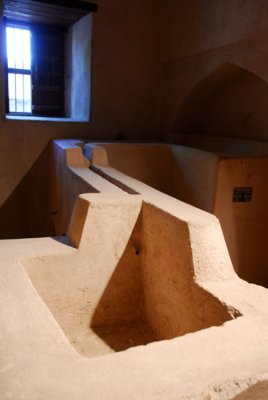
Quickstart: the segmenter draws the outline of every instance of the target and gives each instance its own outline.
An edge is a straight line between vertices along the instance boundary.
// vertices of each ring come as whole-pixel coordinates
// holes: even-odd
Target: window
[[[76,121],[89,121],[90,94],[91,42],[92,14],[99,8],[96,4],[83,1],[42,0],[37,2],[28,0],[4,0],[4,14],[6,41],[6,112],[9,118],[38,118],[42,117],[61,118],[66,118]]]
[[[8,106],[8,111],[12,113],[31,113],[32,106],[31,99],[32,99],[31,92],[31,55],[30,34],[30,30],[13,26],[6,26],[6,33],[7,57]]]
[[[64,29],[57,28],[49,26],[32,26],[26,27],[17,25],[7,24],[6,29],[7,61],[7,112],[15,114],[29,114],[41,116],[65,117],[64,100],[64,57],[65,35]]]

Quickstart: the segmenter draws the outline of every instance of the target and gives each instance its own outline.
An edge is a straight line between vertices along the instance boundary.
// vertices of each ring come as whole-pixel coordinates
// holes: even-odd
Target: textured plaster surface
[[[239,0],[231,1],[209,0],[158,1],[150,0],[138,0],[132,3],[120,0],[98,0],[99,12],[93,15],[91,82],[91,121],[88,123],[5,120],[5,75],[4,71],[5,59],[1,41],[0,74],[1,101],[0,106],[0,205],[8,199],[45,149],[50,140],[54,138],[89,138],[95,140],[114,140],[121,132],[129,140],[146,140],[165,139],[174,133],[177,117],[182,104],[194,87],[213,73],[219,66],[228,62],[254,74],[266,83],[268,79],[267,30],[267,17],[268,13],[267,0]],[[215,131],[208,132],[217,138],[221,135],[235,137],[245,137],[267,141],[267,115],[266,111],[267,97],[263,91],[257,92],[257,100],[253,104],[252,95],[256,100],[256,91],[251,92],[252,87],[245,84],[241,92],[231,92],[229,98],[231,105],[233,94],[239,94],[239,99],[236,103],[240,110],[244,102],[251,103],[253,110],[257,111],[259,103],[263,112],[259,114],[247,107],[243,110],[250,112],[240,119],[240,131],[233,132],[230,123],[228,130],[223,131],[225,126],[214,126]],[[22,201],[23,196],[19,195],[18,202]],[[224,115],[220,122],[225,122]],[[208,105],[206,112],[211,111]],[[184,133],[176,131],[176,135]]]
[[[168,196],[107,166],[94,166],[116,184],[120,182],[140,194],[130,194],[120,189],[108,193],[112,183],[89,171],[88,180],[91,186],[97,188],[101,180],[102,192],[79,195],[66,237],[0,241],[0,267],[3,278],[0,284],[1,324],[0,389],[1,399],[82,399],[90,397],[96,399],[240,399],[255,398],[264,400],[267,393],[268,365],[268,338],[267,290],[239,279],[233,269],[217,218]],[[78,172],[85,178],[88,165],[80,165]],[[70,156],[68,164],[73,164]]]
[[[236,140],[225,138],[216,142],[213,137],[206,137],[202,139],[212,151],[199,150],[200,139],[195,146],[195,139],[200,135],[193,135],[189,137],[182,137],[182,141],[188,143],[187,147],[179,145],[112,143],[99,145],[85,144],[85,153],[92,160],[93,168],[129,193],[140,193],[147,192],[146,186],[140,186],[142,182],[185,202],[209,212],[213,213],[219,218],[234,268],[242,279],[268,287],[267,262],[267,211],[266,202],[267,148],[261,143],[256,141]],[[233,194],[236,187],[252,187],[252,197],[250,202],[233,202]],[[141,183],[134,183],[128,177],[137,179]]]

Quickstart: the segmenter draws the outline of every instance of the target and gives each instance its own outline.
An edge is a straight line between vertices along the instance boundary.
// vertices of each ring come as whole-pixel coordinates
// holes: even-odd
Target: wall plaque
[[[252,187],[236,187],[234,188],[233,197],[233,202],[250,202],[252,197]]]

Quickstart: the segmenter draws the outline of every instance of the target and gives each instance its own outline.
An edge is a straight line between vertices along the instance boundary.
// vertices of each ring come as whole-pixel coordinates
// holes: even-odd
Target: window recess
[[[46,0],[42,1],[28,0],[4,0],[4,18],[6,26],[7,48],[6,81],[6,110],[8,114],[19,115],[30,115],[40,117],[70,118],[76,120],[89,120],[89,110],[81,113],[76,107],[77,93],[89,103],[90,79],[90,60],[84,60],[84,49],[90,47],[91,30],[91,18],[80,24],[81,20],[90,13],[97,10],[97,4],[80,1],[54,1]],[[73,51],[70,47],[70,35],[74,35],[74,32],[80,31],[82,26],[83,32],[88,29],[88,35],[83,35],[87,38],[85,44],[71,41],[76,50],[76,60],[71,60]],[[88,76],[84,76],[83,85],[75,87],[73,82],[77,82],[76,76],[72,77],[72,74],[76,74],[76,68],[68,68],[80,63],[88,67]],[[8,43],[17,43],[16,52]],[[28,40],[21,41],[22,36]],[[9,38],[13,35],[13,41]],[[80,46],[81,60],[79,53]]]

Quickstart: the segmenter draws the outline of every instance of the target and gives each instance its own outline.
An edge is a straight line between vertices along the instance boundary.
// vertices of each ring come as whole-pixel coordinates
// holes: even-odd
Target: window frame
[[[86,123],[90,122],[91,97],[92,61],[92,23],[93,13],[89,12],[70,26],[60,25],[54,25],[37,21],[21,20],[14,19],[6,16],[3,17],[1,30],[3,35],[3,45],[2,49],[3,53],[4,69],[3,73],[4,75],[3,96],[6,104],[3,108],[3,115],[6,120],[48,121],[63,122]],[[6,24],[21,27],[39,29],[43,30],[47,27],[55,29],[55,32],[64,31],[64,39],[65,51],[62,59],[64,63],[62,92],[64,96],[64,103],[62,109],[65,112],[60,115],[50,114],[46,116],[44,113],[38,115],[33,113],[9,112],[8,101],[8,80],[6,60],[7,47],[5,38],[6,34]],[[83,64],[83,68],[79,67]]]
[[[7,120],[51,121],[64,122],[78,122],[86,123],[90,121],[91,98],[91,77],[92,28],[92,15],[98,11],[98,5],[89,1],[79,0],[42,0],[42,2],[36,1],[14,0],[3,0],[3,12],[1,30],[5,40],[5,21],[12,22],[20,26],[34,26],[38,27],[47,26],[66,29],[66,35],[65,37],[66,53],[63,58],[66,68],[63,72],[64,81],[63,85],[64,103],[62,108],[64,116],[58,117],[49,115],[47,117],[43,114],[40,116],[34,114],[8,113],[9,108],[7,103],[8,99],[7,90],[8,78],[6,64],[4,74],[5,79],[4,86],[6,103],[4,113]],[[6,46],[3,46],[2,53],[6,56]],[[75,66],[83,65],[82,69]],[[88,55],[85,60],[85,54]]]
[[[64,54],[65,40],[63,37],[66,32],[66,28],[52,25],[35,23],[29,23],[21,21],[16,21],[4,18],[4,25],[5,49],[5,92],[6,116],[21,116],[37,118],[56,118],[66,119],[66,114],[64,97],[65,89],[65,59]],[[56,42],[61,36],[61,44],[63,48],[63,52],[59,58],[62,65],[60,72],[60,79],[62,83],[58,89],[59,104],[53,107],[53,97],[55,97],[55,86],[51,85],[51,100],[48,100],[48,104],[42,103],[42,100],[37,101],[37,105],[39,106],[40,110],[45,109],[47,113],[38,112],[34,111],[35,102],[34,101],[34,94],[36,90],[42,90],[42,84],[36,85],[36,56],[34,53],[34,42],[38,41],[40,37],[48,36],[46,37],[54,36]],[[8,60],[6,34],[6,27],[10,27],[29,30],[31,38],[31,70],[12,68],[8,68]],[[8,73],[13,73],[11,72],[31,76],[31,112],[14,111],[10,111],[9,100]],[[39,61],[46,58],[45,53],[46,53],[46,49],[42,52]],[[49,92],[49,86],[46,86],[45,91]],[[58,109],[58,113],[57,111],[53,113],[53,109]],[[52,114],[50,113],[49,109],[52,109]]]

